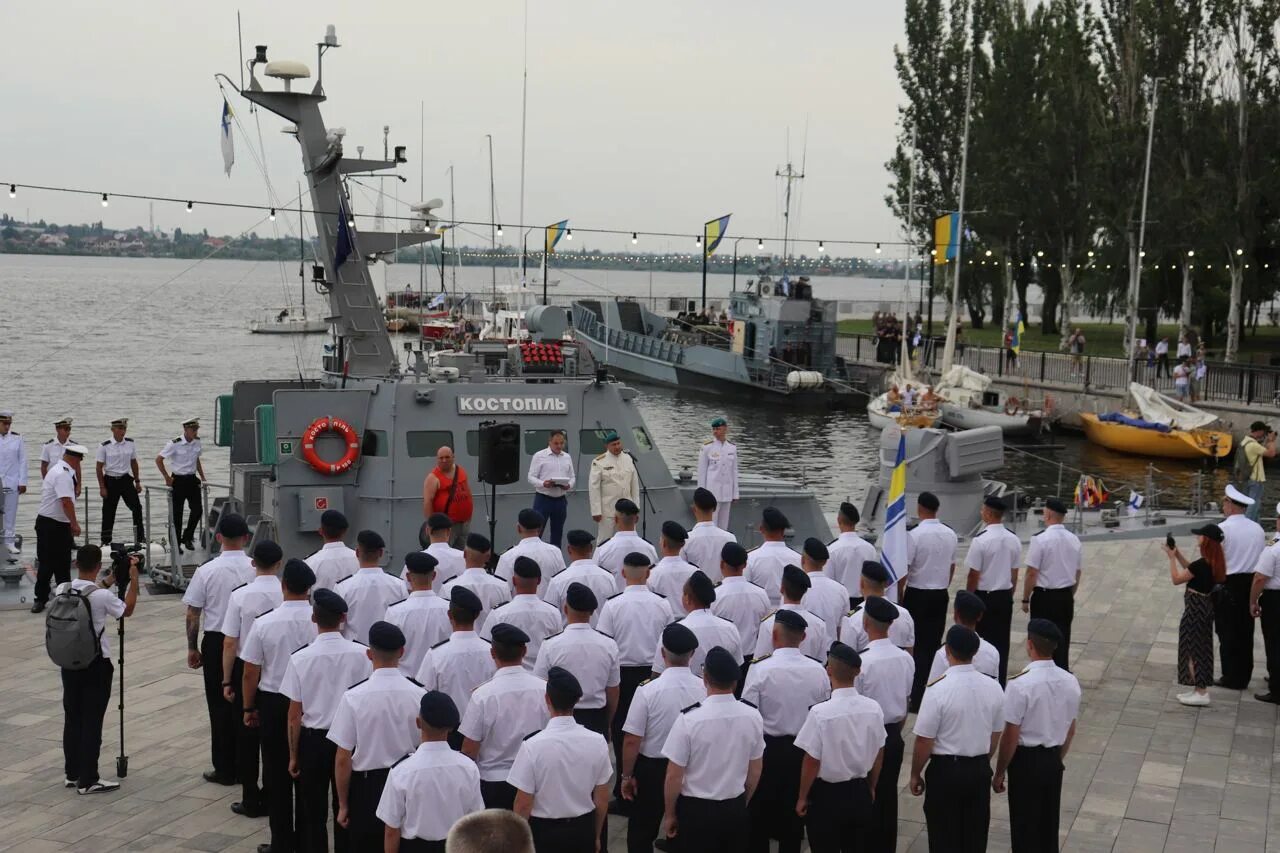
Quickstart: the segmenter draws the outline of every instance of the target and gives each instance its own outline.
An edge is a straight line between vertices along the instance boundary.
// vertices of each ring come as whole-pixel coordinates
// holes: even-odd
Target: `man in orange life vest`
[[[424,482],[423,503],[424,518],[436,513],[444,513],[454,522],[449,540],[452,547],[461,549],[466,541],[473,512],[473,499],[467,475],[464,469],[455,463],[454,454],[450,446],[441,446],[436,453],[437,465],[427,476]]]

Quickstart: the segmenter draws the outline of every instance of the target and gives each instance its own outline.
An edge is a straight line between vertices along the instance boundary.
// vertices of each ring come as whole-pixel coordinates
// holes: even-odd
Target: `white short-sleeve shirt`
[[[764,750],[764,731],[762,717],[756,709],[727,693],[708,696],[695,706],[687,708],[676,718],[663,749],[663,755],[685,770],[681,791],[682,796],[724,801],[745,794],[745,785],[750,761],[762,758]]]
[[[795,740],[795,745],[820,763],[818,778],[830,783],[838,783],[867,777],[887,738],[881,708],[875,701],[860,695],[854,687],[833,689],[829,699],[810,708]]]
[[[522,743],[507,777],[508,784],[531,795],[533,799],[531,817],[557,819],[579,817],[594,810],[593,794],[595,787],[609,783],[613,775],[609,741],[595,732],[580,725],[570,716],[557,716],[550,719],[546,727]]]
[[[389,774],[376,810],[376,817],[388,826],[399,829],[401,838],[443,841],[454,823],[465,815],[484,809],[477,768],[470,758],[451,749],[445,741],[420,743],[414,752],[393,766]]]
[[[917,736],[934,739],[932,754],[968,757],[989,755],[991,748],[991,735],[1001,733],[1004,727],[1004,694],[998,682],[974,670],[971,664],[952,666],[941,679],[926,689],[913,731]]]
[[[1053,589],[1067,588],[1074,585],[1083,565],[1083,550],[1078,537],[1061,524],[1053,524],[1032,536],[1026,558],[1026,567],[1038,569],[1036,588]]]

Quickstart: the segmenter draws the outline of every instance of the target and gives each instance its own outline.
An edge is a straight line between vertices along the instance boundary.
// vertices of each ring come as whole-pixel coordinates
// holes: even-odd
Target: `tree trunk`
[[[1224,355],[1224,362],[1236,362],[1238,354],[1240,342],[1243,275],[1243,265],[1237,258],[1230,258],[1228,266],[1230,271],[1230,293],[1227,318],[1227,336]]]
[[[1193,299],[1191,265],[1185,260],[1181,265],[1182,280],[1181,289],[1181,306],[1179,318],[1179,334],[1183,334],[1189,331],[1191,326],[1192,307]]]
[[[1126,232],[1130,277],[1126,299],[1126,334],[1124,342],[1124,350],[1126,357],[1131,359],[1136,356],[1135,345],[1138,304],[1138,300],[1141,278],[1141,258],[1139,252],[1136,232],[1131,228]]]
[[[1074,245],[1074,238],[1070,236],[1064,240],[1063,247],[1062,261],[1058,266],[1061,285],[1060,301],[1061,323],[1059,331],[1061,336],[1060,347],[1065,350],[1068,339],[1071,333],[1072,325],[1071,302],[1073,285],[1076,271],[1073,265]]]

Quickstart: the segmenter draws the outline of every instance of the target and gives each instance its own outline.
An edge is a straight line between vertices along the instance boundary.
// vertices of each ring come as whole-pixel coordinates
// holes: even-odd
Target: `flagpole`
[[[544,251],[542,259],[542,303],[545,307],[548,303],[547,280],[548,276],[548,262],[550,250],[548,243],[548,229],[544,227]]]
[[[701,303],[701,310],[704,316],[706,312],[707,294],[707,260],[708,254],[707,233],[706,225],[704,223],[703,235],[701,243],[702,260]]]
[[[955,351],[959,313],[960,278],[963,250],[963,224],[967,169],[967,164],[973,81],[973,66],[975,49],[971,46],[968,65],[965,113],[958,206],[955,240],[957,247],[948,332],[945,345],[942,369],[944,373],[951,368]]]

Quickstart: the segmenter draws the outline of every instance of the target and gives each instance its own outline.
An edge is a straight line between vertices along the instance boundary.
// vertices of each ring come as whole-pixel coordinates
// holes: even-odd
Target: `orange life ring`
[[[1004,410],[1006,414],[1011,416],[1016,414],[1019,410],[1020,402],[1018,398],[1014,396],[1011,396],[1007,398]]]
[[[302,459],[314,469],[322,474],[331,475],[341,474],[350,469],[359,456],[359,444],[358,435],[352,426],[343,419],[325,416],[317,419],[310,424],[304,433],[302,447]],[[346,442],[347,448],[343,456],[336,461],[331,462],[321,459],[317,452],[315,443],[318,436],[330,431],[340,434]]]

